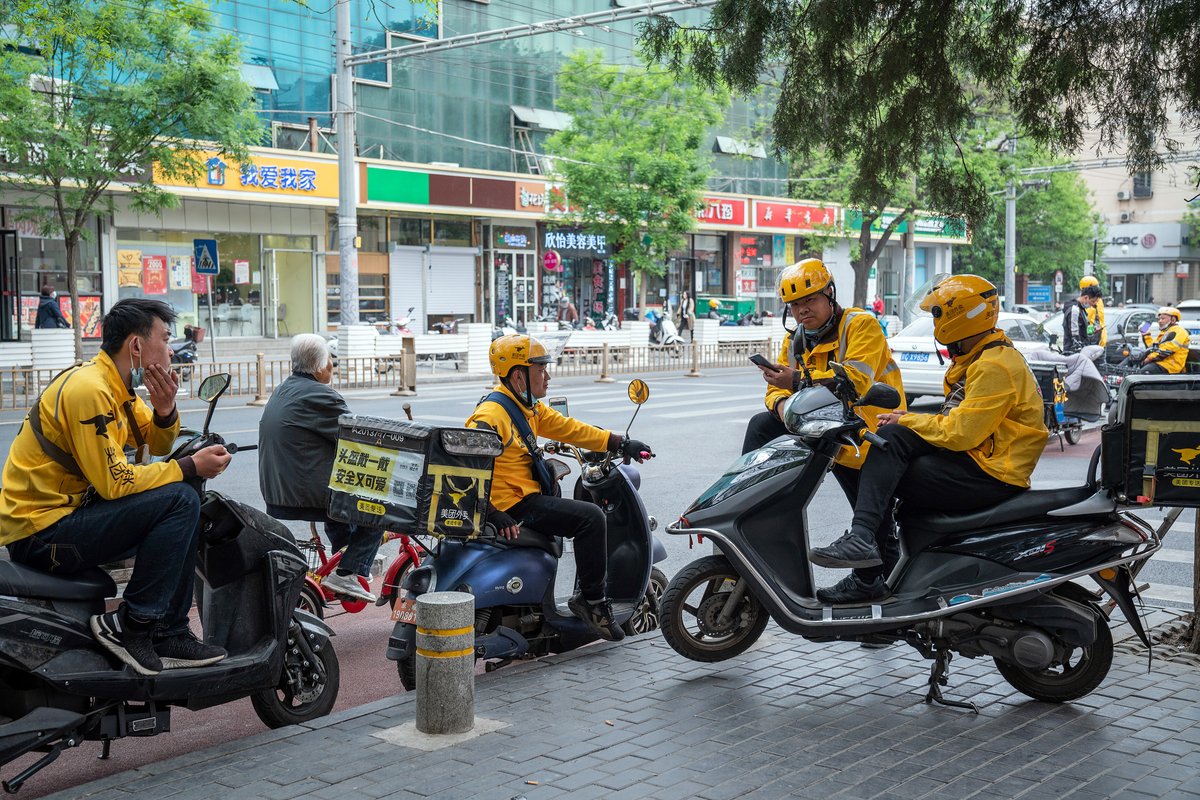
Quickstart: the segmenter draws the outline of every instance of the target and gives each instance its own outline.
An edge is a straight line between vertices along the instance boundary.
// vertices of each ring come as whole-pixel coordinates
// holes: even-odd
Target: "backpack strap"
[[[30,429],[39,445],[50,459],[56,462],[67,472],[81,479],[86,480],[81,468],[71,454],[49,440],[43,431],[41,416],[41,402],[44,395],[58,378],[71,371],[77,369],[79,365],[74,365],[61,371],[55,377],[43,392],[39,394],[27,416]],[[63,386],[73,376],[69,375],[63,381]],[[58,389],[61,393],[62,387]]]
[[[493,402],[501,406],[508,414],[517,434],[524,442],[532,462],[532,471],[541,488],[542,494],[549,495],[557,495],[558,485],[549,466],[542,457],[541,451],[537,445],[537,439],[524,415],[513,400],[502,392],[492,392],[483,398],[482,402]]]

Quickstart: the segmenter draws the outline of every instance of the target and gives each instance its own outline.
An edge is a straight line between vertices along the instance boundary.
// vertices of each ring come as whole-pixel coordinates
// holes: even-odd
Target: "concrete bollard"
[[[413,336],[408,335],[403,337],[402,346],[402,355],[398,372],[398,384],[396,389],[390,396],[415,396],[416,372],[415,340]]]
[[[600,383],[611,383],[615,380],[608,375],[610,347],[608,342],[604,342],[602,347],[601,364],[601,371],[600,376],[594,381]]]
[[[474,726],[474,595],[461,592],[431,592],[417,597],[416,612],[416,729],[425,734],[451,734],[469,732]]]
[[[691,370],[684,376],[697,378],[704,377],[700,370],[700,346],[693,337],[691,345]]]
[[[248,403],[248,405],[255,406],[265,406],[269,398],[269,394],[266,390],[266,379],[265,356],[263,353],[256,353],[256,394],[253,400]]]

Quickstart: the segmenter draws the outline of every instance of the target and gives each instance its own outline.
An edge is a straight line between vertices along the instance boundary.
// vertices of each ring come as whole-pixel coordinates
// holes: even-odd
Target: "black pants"
[[[874,536],[896,499],[902,500],[906,509],[966,512],[995,505],[1021,492],[1023,488],[997,480],[986,473],[964,452],[954,452],[931,445],[912,430],[897,424],[882,426],[877,434],[889,442],[888,448],[871,447],[861,471],[858,495],[851,531],[864,538]]]
[[[606,519],[603,511],[592,503],[537,494],[525,497],[506,512],[511,516],[544,534],[573,538],[577,576],[583,597],[593,602],[606,596],[607,543],[606,536]]]
[[[1137,370],[1138,374],[1168,374],[1167,369],[1157,362],[1152,362],[1142,366],[1141,368]]]
[[[775,415],[767,411],[763,411],[751,417],[748,423],[743,443],[742,454],[758,449],[774,439],[787,433],[785,426]]]

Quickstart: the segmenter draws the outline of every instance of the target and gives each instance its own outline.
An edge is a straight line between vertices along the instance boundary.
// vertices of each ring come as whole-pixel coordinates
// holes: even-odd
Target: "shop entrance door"
[[[262,312],[266,335],[272,338],[289,337],[297,333],[309,333],[315,331],[317,315],[316,298],[317,273],[314,253],[310,251],[277,249],[265,249],[263,253],[268,277]]]
[[[20,339],[20,298],[17,245],[17,232],[13,230],[0,230],[0,341],[16,341]]]
[[[538,315],[537,272],[536,260],[532,254],[523,252],[511,253],[513,269],[512,275],[513,313],[514,320],[521,325],[534,321]]]

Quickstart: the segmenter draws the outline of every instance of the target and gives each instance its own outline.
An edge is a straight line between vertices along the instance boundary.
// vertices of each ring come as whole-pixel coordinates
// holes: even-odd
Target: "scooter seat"
[[[79,600],[100,599],[117,596],[117,587],[111,576],[100,568],[94,567],[66,576],[56,576],[19,564],[8,561],[0,561],[0,595],[44,599]]]
[[[923,509],[908,513],[904,511],[902,502],[897,519],[906,532],[918,532],[937,535],[968,532],[1047,515],[1052,511],[1079,503],[1093,496],[1097,492],[1094,487],[1082,486],[1062,489],[1024,491],[997,505],[963,514],[934,512]]]
[[[543,550],[558,558],[562,556],[562,548],[561,541],[553,536],[539,532],[523,524],[520,526],[518,538],[508,539],[497,535],[493,542],[501,548],[523,547],[531,547]]]

